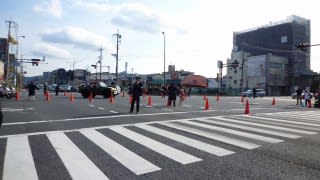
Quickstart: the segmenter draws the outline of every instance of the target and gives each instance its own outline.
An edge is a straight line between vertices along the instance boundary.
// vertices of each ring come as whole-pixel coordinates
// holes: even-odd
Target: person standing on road
[[[298,104],[302,105],[302,92],[303,92],[301,88],[299,86],[298,89],[296,91],[296,101],[297,101],[296,105],[300,105]]]
[[[142,96],[142,92],[143,86],[141,82],[140,81],[140,77],[136,77],[136,82],[132,85],[132,89],[131,92],[132,98],[130,110],[130,113],[132,113],[134,109],[134,105],[136,102],[136,113],[140,112],[139,111],[140,103],[140,96]]]
[[[33,82],[32,80],[28,86],[29,95],[28,93],[29,97],[29,101],[30,100],[32,99],[34,102],[35,98],[35,92],[36,88],[38,91],[39,89]]]
[[[171,84],[168,88],[168,99],[170,107],[172,102],[173,102],[173,107],[177,106],[176,105],[176,97],[179,93],[178,90],[172,82]]]
[[[310,93],[306,88],[304,92],[305,105],[307,108],[309,101],[311,101],[311,94]]]
[[[253,88],[253,92],[252,90],[253,94],[253,98],[257,97],[256,96],[257,91],[256,88]]]
[[[58,96],[59,95],[60,87],[58,83],[55,89],[55,93],[57,93],[54,95]]]

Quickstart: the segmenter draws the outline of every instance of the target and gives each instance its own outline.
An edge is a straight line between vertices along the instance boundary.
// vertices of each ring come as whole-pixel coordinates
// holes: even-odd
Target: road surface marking
[[[116,111],[112,111],[112,110],[108,112],[115,114],[120,113]]]
[[[173,140],[187,145],[192,147],[209,153],[218,156],[223,156],[231,154],[235,153],[234,152],[215,146],[190,138],[174,133],[164,130],[148,125],[144,124],[137,124],[135,126],[148,131]]]
[[[277,119],[264,117],[252,116],[245,116],[248,118],[253,118],[265,120],[278,121],[289,122],[295,124],[300,124],[307,125],[316,126],[320,127],[320,124],[308,123],[306,123],[294,121],[281,120]],[[317,134],[317,132],[309,131],[298,130],[296,129],[295,131],[299,131],[299,133],[310,134]],[[281,129],[280,127],[276,127],[275,129],[277,128]],[[294,132],[294,131],[293,129],[292,132]],[[238,115],[241,116],[243,115]]]
[[[173,112],[175,110],[165,108],[161,110]]]
[[[14,137],[9,137],[7,141],[7,145],[4,162],[3,176],[3,180],[37,180],[38,178],[36,170],[34,163],[33,158],[28,139],[28,136],[18,136]]]
[[[2,108],[2,111],[5,112],[16,112],[23,111],[31,110],[35,109],[32,107],[30,108]]]
[[[94,105],[90,104],[89,106],[92,107],[96,107]]]
[[[102,107],[97,107],[98,109],[102,110],[106,109]]]
[[[157,124],[160,124],[176,129],[186,132],[194,134],[208,138],[221,142],[229,144],[243,148],[248,149],[254,149],[259,147],[261,146],[253,143],[252,143],[228,137],[213,133],[204,131],[189,127],[171,123],[164,123],[160,122]]]
[[[181,123],[183,123],[192,125],[205,128],[219,131],[231,134],[235,134],[236,135],[253,139],[270,143],[276,143],[283,142],[283,140],[267,137],[254,134],[243,132],[235,130],[219,127],[211,125],[209,125],[201,123],[193,122],[189,121],[185,121]]]
[[[207,122],[212,124],[216,124],[226,126],[242,129],[247,130],[258,132],[266,134],[274,135],[288,138],[295,139],[302,137],[297,135],[292,134],[279,132],[275,131],[268,130],[257,128],[246,126],[234,124],[218,121],[216,120],[228,121],[229,119],[217,117],[213,117],[209,119],[211,120],[201,120],[199,121]]]
[[[176,149],[164,144],[147,137],[130,130],[123,127],[110,127],[108,128],[140,144],[151,149],[156,152],[165,156],[182,164],[187,164],[195,162],[201,161],[202,159],[196,157]]]
[[[46,135],[49,139],[51,143],[61,159],[69,173],[73,180],[74,179],[108,179],[101,170],[97,167],[95,165],[73,142],[63,133],[51,133]]]
[[[143,174],[160,170],[162,169],[158,167],[139,156],[118,143],[103,135],[95,130],[82,130],[80,132],[96,144],[102,149],[127,168],[133,172],[137,175]]]
[[[192,107],[192,105],[183,104],[182,106],[185,107]]]
[[[315,114],[305,113],[297,114],[299,113],[285,114],[276,114],[274,115],[270,113],[268,113],[265,115],[271,116],[275,116],[280,117],[278,116],[285,117],[292,117],[304,120],[315,121],[320,121],[319,119],[320,118],[315,116],[319,115],[320,115],[320,114],[314,113]]]

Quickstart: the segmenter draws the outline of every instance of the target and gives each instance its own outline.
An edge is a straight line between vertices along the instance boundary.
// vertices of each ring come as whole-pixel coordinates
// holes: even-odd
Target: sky
[[[151,0],[9,0],[0,0],[0,37],[7,37],[8,31],[7,20],[14,21],[18,24],[16,31],[12,32],[12,36],[26,36],[18,38],[19,44],[19,57],[26,59],[41,59],[45,55],[45,62],[37,66],[25,63],[24,68],[28,76],[42,75],[44,71],[52,71],[59,68],[72,69],[87,69],[92,72],[96,71],[91,65],[96,63],[100,55],[99,49],[103,47],[102,56],[102,71],[107,72],[110,65],[110,72],[114,74],[116,67],[116,59],[112,56],[116,51],[116,33],[121,34],[121,42],[119,46],[119,72],[124,71],[126,61],[128,65],[128,71],[139,74],[162,73],[164,64],[164,43],[165,47],[166,70],[168,70],[167,65],[175,65],[176,70],[182,70],[191,71],[198,75],[209,77],[215,77],[218,72],[217,61],[221,59],[224,63],[231,55],[233,43],[233,32],[240,31],[278,21],[285,20],[288,16],[295,15],[311,20],[311,44],[320,44],[320,21],[319,8],[314,0],[243,0],[239,1],[235,0],[214,1],[210,0],[163,0],[159,1]],[[316,72],[320,72],[320,46],[311,48],[311,69]]]

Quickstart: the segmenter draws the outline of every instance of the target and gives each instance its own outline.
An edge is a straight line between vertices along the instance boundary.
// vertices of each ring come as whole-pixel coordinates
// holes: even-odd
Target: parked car
[[[253,95],[253,91],[254,90],[250,89],[248,90],[244,92],[243,91],[241,95],[244,97],[252,97]],[[261,97],[261,98],[265,96],[265,90],[263,89],[256,89],[256,97]]]
[[[71,86],[69,85],[60,85],[59,87],[59,91],[62,92],[71,92]]]
[[[121,93],[121,89],[119,85],[111,85],[108,87],[112,87],[114,94],[117,95]]]

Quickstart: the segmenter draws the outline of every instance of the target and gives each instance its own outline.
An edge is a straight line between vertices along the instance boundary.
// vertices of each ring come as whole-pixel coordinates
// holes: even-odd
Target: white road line
[[[108,129],[110,129],[134,141],[159,153],[182,164],[187,164],[199,161],[203,160],[201,159],[186,153],[159,142],[147,137],[130,130],[123,127],[111,127]]]
[[[254,118],[259,119],[274,121],[282,122],[286,122],[294,124],[299,124],[304,125],[315,126],[320,127],[320,124],[308,123],[294,121],[288,120],[283,120],[271,118],[263,117],[254,116]],[[251,116],[250,116],[246,116],[244,117],[251,118]],[[243,115],[238,115],[241,116],[245,116]]]
[[[102,149],[127,168],[133,172],[137,175],[143,174],[160,170],[162,169],[160,168],[134,153],[111,139],[103,135],[95,130],[82,130],[80,132],[96,144]]]
[[[209,153],[218,156],[223,156],[227,155],[232,154],[235,152],[228,150],[215,146],[209,144],[190,138],[174,133],[164,130],[148,125],[144,124],[137,124],[135,126],[148,131],[173,140],[187,145],[192,147]]]
[[[215,140],[221,142],[229,144],[243,148],[248,149],[254,149],[260,147],[260,145],[232,138],[228,137],[213,133],[211,133],[193,128],[176,124],[170,123],[164,123],[160,122],[157,124],[160,124],[176,129],[183,131],[201,136]]]
[[[95,165],[73,142],[63,133],[49,133],[51,134],[47,134],[47,136],[60,158],[64,164],[70,175],[74,180],[97,179],[108,179],[101,170],[97,167]]]
[[[87,120],[98,119],[102,119],[119,118],[124,117],[141,116],[153,116],[171,114],[186,114],[191,112],[162,112],[164,113],[160,113],[142,114],[134,114],[136,115],[128,114],[121,115],[107,116],[94,116],[90,117],[74,118],[70,118],[54,120],[47,120],[35,121],[21,122],[3,123],[2,126],[17,125],[31,124],[40,123],[50,123],[59,122],[76,121]],[[194,111],[197,112],[203,112],[201,111]],[[208,112],[210,111],[205,111]]]
[[[89,106],[92,107],[96,107],[94,105],[90,104]]]
[[[279,136],[289,138],[296,139],[302,137],[297,135],[292,134],[279,132],[275,131],[268,130],[257,128],[250,127],[241,125],[233,124],[219,121],[215,121],[218,120],[224,120],[226,119],[214,118],[216,117],[212,118],[210,119],[212,120],[198,120],[200,121],[207,122],[212,124],[216,124],[226,126],[232,127],[240,129],[248,130],[262,133],[267,134]],[[213,119],[217,119],[215,120]]]
[[[193,122],[189,121],[185,121],[181,123],[183,123],[192,125],[205,128],[219,131],[227,133],[236,135],[253,139],[270,143],[276,143],[283,142],[283,140],[267,137],[254,134],[244,132],[230,129],[219,127],[211,125],[209,125],[201,123]]]
[[[192,105],[183,104],[182,106],[185,107],[192,107]]]
[[[110,110],[109,112],[116,114],[120,112]]]
[[[282,127],[270,125],[263,124],[259,123],[249,122],[241,120],[236,120],[228,119],[224,121],[239,123],[242,124],[257,126],[260,127],[264,127],[272,129],[281,130],[291,132],[303,134],[307,134],[312,135],[317,134],[317,132],[311,131],[302,130],[291,128]],[[241,116],[243,117],[253,119],[255,118],[260,119],[267,120],[268,118],[253,116]],[[225,119],[224,117],[223,119]]]
[[[161,110],[173,112],[175,110],[165,108]]]
[[[97,107],[98,109],[102,110],[106,109],[102,107]]]
[[[7,140],[7,145],[5,157],[4,162],[3,176],[3,180],[37,180],[38,178],[36,170],[34,163],[32,154],[27,136],[19,136],[15,137],[9,137]]]

